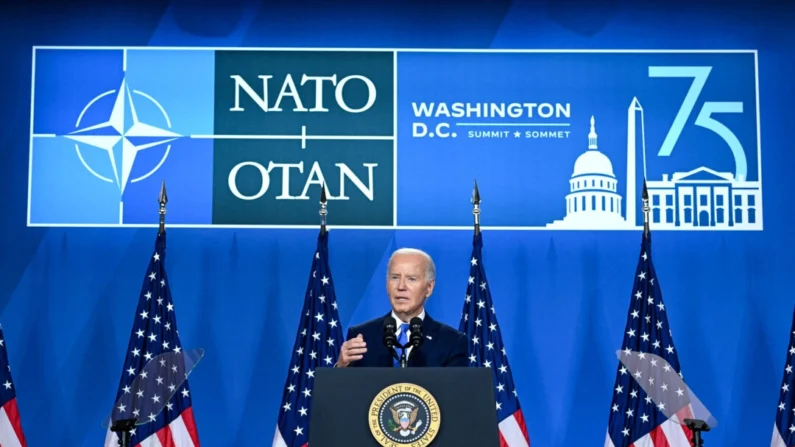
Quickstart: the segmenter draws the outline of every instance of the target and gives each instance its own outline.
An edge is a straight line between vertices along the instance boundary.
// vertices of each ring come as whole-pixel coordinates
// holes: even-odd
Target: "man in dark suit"
[[[393,253],[387,266],[387,290],[392,309],[388,314],[353,327],[349,328],[346,339],[341,348],[339,359],[335,367],[395,367],[399,365],[392,353],[383,343],[384,321],[389,317],[394,318],[397,326],[396,336],[400,344],[405,344],[410,334],[410,320],[416,316],[423,320],[422,327],[423,342],[419,348],[407,347],[407,367],[468,367],[468,343],[464,334],[449,326],[433,319],[426,313],[424,306],[427,299],[432,293],[435,283],[435,266],[431,257],[421,250],[404,248]],[[399,356],[401,348],[395,348]]]

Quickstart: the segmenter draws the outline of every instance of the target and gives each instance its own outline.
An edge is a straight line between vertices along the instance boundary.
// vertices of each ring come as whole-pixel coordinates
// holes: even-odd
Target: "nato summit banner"
[[[470,228],[472,217],[468,200],[475,178],[487,198],[488,218],[485,227],[548,230],[618,230],[639,228],[644,220],[639,195],[646,178],[655,230],[763,230],[761,154],[758,101],[757,56],[755,51],[565,51],[302,49],[111,48],[41,47],[34,49],[28,224],[32,226],[137,226],[154,224],[153,206],[162,180],[166,180],[170,198],[168,219],[170,227],[209,227],[220,226],[278,228],[316,226],[320,184],[329,187],[330,225],[355,228]]]

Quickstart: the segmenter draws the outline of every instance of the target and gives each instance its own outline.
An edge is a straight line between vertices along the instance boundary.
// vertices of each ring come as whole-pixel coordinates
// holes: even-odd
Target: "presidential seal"
[[[371,432],[377,441],[384,447],[392,447],[408,445],[427,446],[434,440],[438,433],[440,424],[440,411],[436,400],[428,391],[421,387],[410,383],[393,384],[379,392],[371,404],[369,411],[369,424]]]

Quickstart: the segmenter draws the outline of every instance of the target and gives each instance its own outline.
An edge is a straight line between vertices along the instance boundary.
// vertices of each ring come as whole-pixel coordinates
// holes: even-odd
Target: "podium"
[[[492,373],[488,368],[451,367],[447,368],[318,368],[315,373],[314,393],[308,443],[312,447],[398,447],[402,446],[443,447],[500,447]]]

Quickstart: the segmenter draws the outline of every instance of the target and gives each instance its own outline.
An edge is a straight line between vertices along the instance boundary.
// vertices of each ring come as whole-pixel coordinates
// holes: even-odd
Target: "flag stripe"
[[[775,423],[774,425],[773,434],[771,442],[771,447],[789,447],[784,441]]]
[[[176,419],[168,426],[162,429],[157,433],[157,437],[160,443],[163,447],[195,447],[195,443],[187,429],[182,416],[181,416]]]
[[[24,438],[20,429],[19,416],[16,405],[16,400],[11,400],[2,407],[0,407],[0,447],[25,447]]]
[[[171,423],[169,427],[172,435],[172,439],[174,443],[175,447],[195,447],[195,443],[185,423],[185,419],[181,416],[178,419]]]
[[[277,425],[274,436],[272,444],[272,447],[287,447],[287,445],[284,440],[279,429],[278,425]]]
[[[670,419],[660,425],[670,446],[691,446],[690,441],[685,432],[686,427]]]
[[[181,434],[184,430],[184,432],[190,439],[193,446],[199,446],[199,441],[198,432],[194,416],[193,407],[188,407],[190,408],[185,409],[178,420],[180,428],[178,430]]]
[[[157,435],[155,434],[153,435],[148,437],[143,441],[141,443],[137,444],[137,447],[166,447],[161,444],[161,443]]]
[[[685,438],[689,441],[692,437],[692,431],[686,426],[681,424],[687,419],[691,418],[695,418],[694,413],[692,408],[692,404],[679,410],[676,414],[676,419],[678,428],[684,433]]]
[[[655,447],[655,444],[653,438],[653,432],[652,432],[639,439],[632,444],[631,447]]]
[[[119,443],[119,439],[117,435],[109,429],[106,432],[106,436],[105,441],[103,445],[106,446],[116,446],[118,447]]]
[[[529,447],[529,444],[526,439],[526,428],[523,426],[524,424],[523,418],[521,418],[521,409],[514,414],[510,416],[499,423],[499,429],[502,437],[508,446],[515,447]]]
[[[152,436],[150,437],[154,438],[156,437],[160,445],[164,447],[174,447],[171,434],[170,425],[161,429]]]
[[[649,433],[648,438],[650,440],[650,444],[655,447],[670,447],[671,444],[667,441],[670,434],[666,429],[666,425],[671,421],[666,421],[661,425],[656,427]]]
[[[519,428],[520,428],[524,438],[529,440],[529,435],[525,419],[523,413],[522,409],[518,409],[513,415]]]

